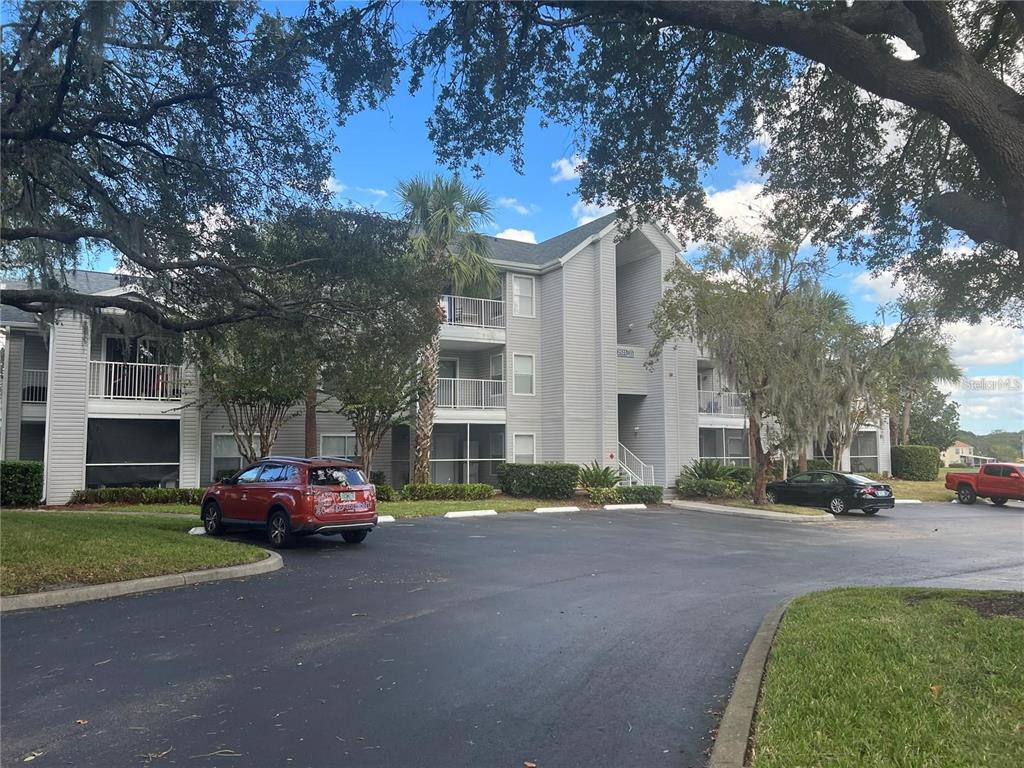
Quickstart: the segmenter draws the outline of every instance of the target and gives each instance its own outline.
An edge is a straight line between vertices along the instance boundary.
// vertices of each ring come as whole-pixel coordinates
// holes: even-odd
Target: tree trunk
[[[757,405],[756,400],[752,399],[750,408],[749,421],[749,437],[751,448],[751,459],[754,468],[753,481],[753,502],[760,504],[767,503],[766,491],[767,479],[767,457],[762,444],[759,418],[756,414]]]
[[[909,432],[912,401],[909,397],[904,401],[902,419],[902,428],[900,445],[909,445]]]
[[[896,416],[890,411],[888,414],[890,442],[899,446],[899,425]]]
[[[305,397],[304,430],[304,455],[309,458],[319,454],[318,442],[317,415],[316,411],[318,399],[318,393],[315,384],[311,384],[306,393]]]
[[[433,426],[436,404],[437,377],[440,351],[440,334],[436,334],[424,351],[421,376],[421,391],[417,406],[415,425],[416,429],[412,478],[413,483],[430,483],[430,458]]]
[[[798,456],[798,472],[806,472],[808,467],[808,459],[806,445],[802,444],[801,445]]]
[[[782,463],[781,474],[781,480],[784,481],[788,479],[788,472],[789,456],[784,450],[781,454]]]

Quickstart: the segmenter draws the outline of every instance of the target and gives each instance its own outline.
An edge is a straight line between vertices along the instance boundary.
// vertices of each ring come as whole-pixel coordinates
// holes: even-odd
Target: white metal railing
[[[620,484],[627,485],[654,485],[654,467],[641,460],[620,442],[618,446],[618,458],[619,468],[623,474],[623,478]]]
[[[440,302],[444,317],[443,323],[449,325],[488,328],[505,328],[505,321],[504,302],[500,300],[486,299],[448,295],[442,295]]]
[[[477,408],[482,409],[506,407],[505,384],[503,380],[448,378],[439,378],[437,381],[436,408]]]
[[[48,371],[36,369],[24,369],[22,373],[22,403],[47,403],[48,378]]]
[[[698,390],[698,405],[699,413],[728,415],[733,416],[745,416],[745,408],[739,394],[732,392]]]
[[[89,398],[124,400],[148,400],[153,401],[180,400],[182,396],[182,366],[161,364],[96,361],[90,361],[89,390]]]

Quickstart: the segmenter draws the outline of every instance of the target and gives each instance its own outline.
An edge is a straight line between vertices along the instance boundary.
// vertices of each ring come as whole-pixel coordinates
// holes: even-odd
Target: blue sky
[[[437,165],[424,123],[434,107],[430,83],[413,97],[403,85],[381,109],[356,114],[335,131],[338,150],[334,155],[332,177],[326,181],[339,200],[388,211],[398,210],[394,190],[399,181],[412,176],[446,171]],[[535,119],[526,125],[524,174],[515,173],[507,156],[483,158],[483,176],[474,182],[488,193],[495,206],[495,222],[489,234],[541,242],[605,212],[578,199],[572,171],[573,146],[571,129],[560,125],[541,129]],[[952,389],[953,398],[961,404],[961,426],[976,432],[1024,429],[1024,393],[1020,392],[1024,361],[1024,333],[990,324],[975,328],[957,324],[947,327],[954,356],[971,380]],[[760,183],[755,170],[724,156],[705,178],[712,206],[724,217],[745,220],[755,227],[751,206],[756,207]],[[834,264],[827,284],[846,295],[858,320],[871,320],[879,303],[895,298],[899,292],[886,275],[872,276],[856,265],[842,263]],[[399,7],[399,22],[406,27],[426,19],[423,9],[407,2]],[[281,7],[287,13],[302,6],[284,3]]]

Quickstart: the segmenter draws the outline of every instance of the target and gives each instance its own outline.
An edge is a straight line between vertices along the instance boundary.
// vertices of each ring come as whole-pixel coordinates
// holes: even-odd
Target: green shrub
[[[904,480],[931,481],[937,478],[940,462],[938,449],[933,446],[913,445],[897,446],[891,448],[891,463],[893,475]]]
[[[716,459],[701,458],[694,460],[681,471],[680,479],[697,480],[711,480],[724,481],[732,478],[734,468],[726,465]]]
[[[620,474],[617,468],[609,466],[605,467],[601,466],[596,460],[589,465],[585,465],[580,468],[578,480],[580,487],[589,489],[594,488],[608,488],[616,486],[621,478]]]
[[[403,500],[483,500],[492,498],[495,494],[495,489],[490,485],[481,483],[465,484],[443,484],[433,483],[415,484],[411,483],[404,486],[398,496]]]
[[[14,460],[0,461],[0,506],[7,507],[34,507],[41,501],[43,493],[43,463],[34,461]]]
[[[832,461],[830,459],[818,458],[808,460],[807,467],[809,471],[828,471],[833,469]]]
[[[616,487],[593,487],[588,490],[591,502],[596,505],[615,504],[623,502],[620,492],[623,489]]]
[[[753,478],[753,472],[752,467],[740,465],[730,466],[731,474],[731,480],[741,484],[746,484],[751,482]]]
[[[386,474],[382,471],[371,471],[369,474],[368,479],[371,484],[378,485],[382,485],[387,483]]]
[[[507,495],[518,497],[529,497],[551,499],[569,499],[574,495],[580,472],[579,465],[566,463],[526,464],[506,463],[498,465],[497,472],[500,490]]]
[[[376,497],[379,502],[392,502],[398,500],[398,495],[394,488],[389,484],[382,482],[375,485],[376,493]]]
[[[126,487],[112,488],[84,489],[73,491],[69,504],[199,504],[205,491],[203,488]]]
[[[949,463],[948,467],[951,468],[963,469],[966,468],[971,468],[971,465],[964,463],[959,462]]]
[[[663,496],[663,490],[661,486],[651,485],[639,485],[637,486],[624,486],[619,488],[619,495],[623,503],[661,504]]]
[[[677,482],[677,490],[681,496],[689,498],[697,497],[712,498],[739,498],[744,494],[745,486],[730,480],[695,480],[681,477]]]

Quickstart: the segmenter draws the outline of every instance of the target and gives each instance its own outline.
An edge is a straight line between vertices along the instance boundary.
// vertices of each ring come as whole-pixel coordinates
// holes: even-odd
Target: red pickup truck
[[[956,491],[959,502],[963,504],[973,504],[978,497],[989,498],[995,506],[1004,506],[1008,500],[1024,500],[1024,465],[1016,464],[990,463],[981,466],[977,473],[947,473],[945,481],[945,488]]]

